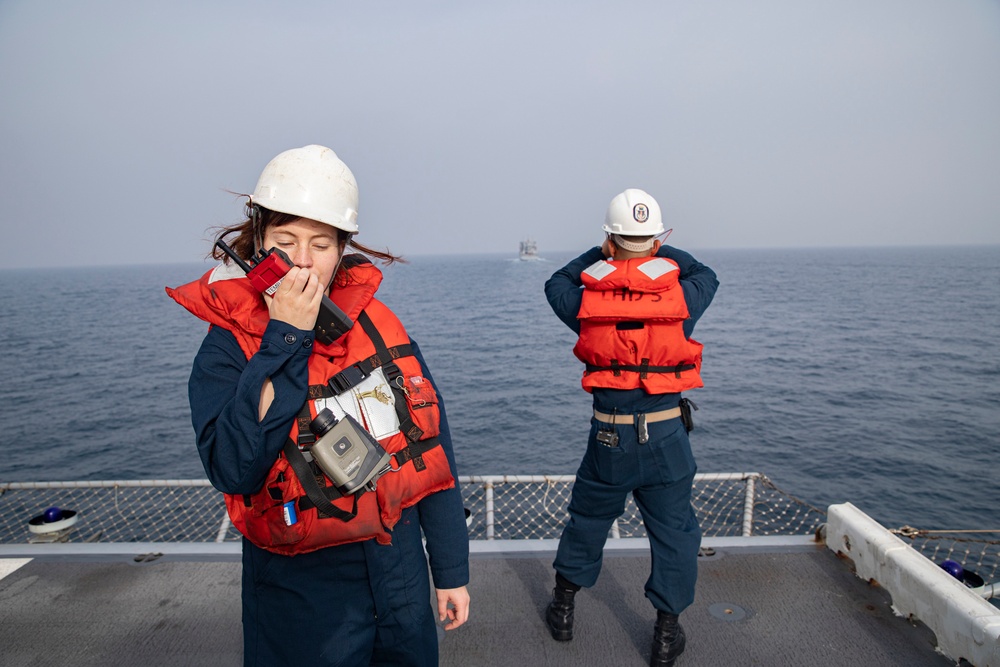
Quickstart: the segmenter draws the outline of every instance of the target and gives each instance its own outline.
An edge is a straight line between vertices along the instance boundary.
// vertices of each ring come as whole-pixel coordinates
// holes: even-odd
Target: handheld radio
[[[348,413],[338,421],[329,408],[323,408],[309,424],[309,429],[318,439],[309,450],[313,458],[344,496],[355,493],[366,487],[375,491],[377,479],[391,469],[391,456],[368,431]]]
[[[252,285],[263,294],[273,295],[284,277],[294,264],[283,250],[273,247],[269,250],[260,250],[255,256],[250,258],[251,266],[244,261],[221,239],[215,243],[246,273]],[[331,344],[350,330],[354,323],[345,313],[324,294],[318,315],[315,330],[317,340],[324,344]]]

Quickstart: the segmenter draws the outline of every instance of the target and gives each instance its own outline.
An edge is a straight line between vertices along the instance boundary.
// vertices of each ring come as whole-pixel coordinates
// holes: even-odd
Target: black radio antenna
[[[251,271],[251,267],[244,261],[221,239],[216,241],[216,246],[223,250],[244,272],[248,273]]]

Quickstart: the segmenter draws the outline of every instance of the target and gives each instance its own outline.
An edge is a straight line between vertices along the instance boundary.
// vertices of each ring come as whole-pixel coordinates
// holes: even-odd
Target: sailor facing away
[[[582,385],[593,397],[594,414],[586,453],[578,469],[569,507],[570,518],[561,537],[555,561],[556,583],[545,620],[554,639],[565,642],[573,638],[575,592],[595,584],[602,566],[603,548],[613,522],[622,514],[630,491],[641,513],[651,546],[652,566],[644,591],[657,611],[650,664],[656,667],[670,667],[685,648],[685,637],[678,615],[694,601],[701,531],[690,500],[696,467],[689,440],[691,403],[680,392],[701,386],[701,345],[691,338],[693,328],[712,300],[719,283],[714,272],[687,253],[663,244],[656,238],[664,234],[660,209],[655,199],[640,189],[627,189],[611,201],[603,228],[607,236],[601,248],[592,248],[554,273],[545,286],[546,297],[557,316],[580,336],[573,353],[585,364]]]

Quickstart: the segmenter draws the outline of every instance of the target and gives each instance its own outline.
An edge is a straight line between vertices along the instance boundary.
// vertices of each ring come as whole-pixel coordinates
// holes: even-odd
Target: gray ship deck
[[[133,544],[113,552],[73,553],[35,558],[0,579],[0,663],[9,667],[50,665],[235,666],[241,664],[240,579],[237,544],[219,545],[219,550],[193,551],[190,545],[170,545],[164,556],[147,563],[134,561],[143,545]],[[776,666],[955,665],[935,650],[935,636],[925,627],[894,615],[886,592],[854,576],[847,564],[824,546],[809,544],[805,537],[732,546],[729,540],[704,540],[716,553],[701,560],[696,602],[682,615],[689,646],[677,666],[756,665]],[[472,563],[472,617],[464,627],[441,635],[441,665],[554,665],[648,665],[650,636],[655,614],[642,592],[650,561],[644,549],[629,548],[643,542],[622,541],[608,553],[598,585],[578,595],[576,639],[560,644],[549,638],[541,618],[552,584],[552,541],[537,542],[534,551],[474,552]]]

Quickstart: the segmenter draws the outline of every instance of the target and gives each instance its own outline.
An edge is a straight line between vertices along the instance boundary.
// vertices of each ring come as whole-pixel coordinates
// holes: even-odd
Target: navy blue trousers
[[[569,581],[586,588],[596,584],[603,561],[603,549],[613,522],[623,514],[628,492],[632,493],[643,520],[650,541],[652,566],[645,588],[646,596],[657,610],[678,614],[693,602],[697,575],[697,559],[702,533],[691,503],[692,484],[696,468],[687,433],[679,418],[649,424],[649,441],[639,445],[635,425],[609,425],[593,420],[587,450],[578,471],[569,506],[570,519],[562,534],[554,564],[556,571]],[[614,428],[619,438],[617,447],[609,447],[595,440],[600,428]]]
[[[333,547],[291,557],[274,554],[243,541],[243,603],[244,665],[248,667],[279,667],[285,665],[364,667],[371,665],[430,667],[438,665],[438,641],[435,613],[431,606],[429,577],[415,508],[408,508],[393,531],[393,545],[383,547],[372,540]]]

